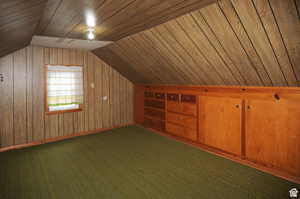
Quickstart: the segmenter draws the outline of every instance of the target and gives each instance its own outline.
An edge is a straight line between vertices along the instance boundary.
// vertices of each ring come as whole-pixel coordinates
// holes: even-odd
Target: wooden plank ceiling
[[[29,44],[34,33],[37,25],[45,7],[47,0],[1,0],[0,3],[0,57],[10,53],[26,46]]]
[[[42,19],[37,30],[38,34],[47,36],[66,37],[80,39],[85,39],[86,33],[88,28],[86,21],[91,17],[96,19],[96,40],[105,40],[116,41],[124,37],[138,32],[162,23],[181,15],[205,6],[217,0],[132,0],[49,0]]]
[[[299,0],[221,0],[216,3],[192,12],[145,31],[126,37],[107,47],[93,52],[105,61],[113,56],[118,58],[118,63],[111,59],[112,66],[120,65],[122,61],[122,67],[121,73],[136,83],[173,84],[227,85],[276,86],[299,86],[300,82],[300,21],[297,8]],[[136,73],[141,77],[143,81],[136,79]],[[117,35],[109,38],[119,38]],[[123,72],[127,70],[132,72]]]
[[[34,34],[48,36],[79,39],[86,39],[86,34],[88,29],[87,22],[88,18],[94,18],[96,25],[96,40],[109,40],[116,41],[124,37],[138,32],[162,23],[179,16],[207,5],[218,0],[145,0],[53,0],[0,0],[0,40],[1,44],[0,49],[0,57],[26,46],[30,43],[31,39]]]

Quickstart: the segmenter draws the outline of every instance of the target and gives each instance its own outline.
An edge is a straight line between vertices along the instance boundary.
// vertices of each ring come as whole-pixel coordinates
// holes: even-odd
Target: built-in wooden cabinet
[[[246,133],[245,137],[246,143],[246,158],[252,161],[256,162],[288,172],[294,175],[300,176],[300,105],[298,100],[287,100],[283,99],[279,100],[248,100],[246,103]]]
[[[198,131],[197,108],[197,95],[191,95],[175,93],[169,93],[167,96],[166,129],[168,133],[188,139],[192,141],[197,141],[198,137]]]
[[[147,127],[197,143],[202,147],[209,150],[221,152],[231,157],[229,154],[233,155],[241,161],[250,162],[259,166],[264,166],[273,169],[282,173],[292,175],[300,178],[300,89],[274,88],[262,88],[252,87],[246,88],[232,87],[228,88],[210,87],[170,87],[153,86],[150,90],[142,86],[143,96],[140,90],[136,93],[137,99],[136,106],[140,107],[136,114],[138,122]],[[142,114],[143,118],[139,119]],[[142,123],[139,121],[143,119]]]
[[[242,121],[242,99],[237,99],[225,97],[221,97],[201,96],[199,100],[199,115],[200,113],[199,122],[199,142],[206,145],[216,148],[229,153],[241,156],[242,147],[241,145]]]

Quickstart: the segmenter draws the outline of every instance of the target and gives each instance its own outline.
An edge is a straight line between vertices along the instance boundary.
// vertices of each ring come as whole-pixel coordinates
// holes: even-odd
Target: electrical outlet
[[[107,96],[103,96],[103,100],[105,101],[109,99],[108,98]]]

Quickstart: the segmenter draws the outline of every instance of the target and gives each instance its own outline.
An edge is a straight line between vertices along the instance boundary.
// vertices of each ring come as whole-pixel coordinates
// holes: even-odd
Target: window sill
[[[46,112],[46,115],[49,115],[62,114],[66,113],[79,112],[84,110],[81,108],[77,109],[72,109],[68,110],[54,111]]]

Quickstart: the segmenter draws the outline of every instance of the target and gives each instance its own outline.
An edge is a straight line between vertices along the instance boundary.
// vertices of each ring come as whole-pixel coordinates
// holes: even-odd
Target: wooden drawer
[[[183,127],[178,125],[172,124],[167,122],[166,125],[166,131],[171,134],[174,135],[181,137],[183,137]]]
[[[188,139],[192,141],[197,141],[198,137],[197,136],[197,130],[190,129],[188,128],[184,128],[183,135],[186,139]]]
[[[187,95],[183,94],[181,97],[181,102],[185,102],[195,104],[197,103],[196,96],[194,95]]]
[[[158,99],[164,100],[165,98],[165,94],[163,93],[157,93],[159,92],[155,93],[155,98]]]
[[[172,101],[179,102],[179,94],[167,94],[167,100]]]
[[[186,127],[191,128],[189,129],[197,130],[197,118],[195,117],[189,116],[173,113],[168,112],[167,115],[167,121],[173,123]]]
[[[195,117],[188,116],[182,115],[181,118],[181,124],[184,126],[194,130],[197,130],[197,118]]]
[[[167,115],[166,121],[167,120],[169,122],[181,125],[182,124],[181,120],[181,116],[180,114],[172,113],[168,112]]]
[[[181,112],[184,114],[194,116],[196,117],[197,115],[197,104],[186,103],[182,102],[184,103],[181,103]]]
[[[151,109],[147,108],[144,109],[144,114],[147,116],[153,117],[158,119],[165,120],[165,113],[161,111]]]
[[[171,134],[180,137],[185,138],[192,141],[197,141],[197,130],[193,130],[185,127],[170,123],[167,122],[166,125],[166,131]]]
[[[176,112],[180,113],[181,111],[181,106],[179,102],[171,101],[167,101],[167,110],[172,112]]]
[[[165,109],[165,102],[153,100],[145,100],[144,102],[145,106],[156,108],[163,109]]]
[[[149,98],[153,98],[154,97],[154,93],[151,91],[145,91],[144,94],[145,97]]]

